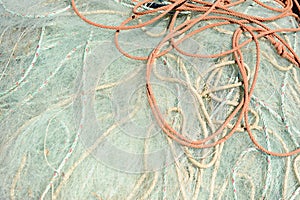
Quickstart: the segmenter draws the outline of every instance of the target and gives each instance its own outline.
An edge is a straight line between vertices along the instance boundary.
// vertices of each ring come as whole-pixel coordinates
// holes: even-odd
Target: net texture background
[[[281,158],[270,156],[257,150],[242,127],[227,141],[213,148],[197,149],[183,147],[168,138],[156,123],[147,100],[145,86],[145,61],[137,61],[125,57],[117,50],[113,41],[114,32],[90,26],[81,20],[74,14],[69,1],[44,0],[18,1],[0,0],[0,184],[0,199],[179,199],[300,199],[299,155]],[[240,99],[242,90],[239,72],[231,54],[220,59],[190,58],[173,50],[156,60],[151,78],[158,105],[166,120],[176,130],[193,140],[209,135],[221,125]],[[279,152],[287,152],[299,147],[300,138],[300,69],[279,56],[267,40],[260,39],[261,61],[258,80],[250,105],[249,119],[256,138],[265,148]],[[162,33],[169,22],[167,18],[142,29],[120,31],[119,42],[125,51],[133,55],[148,55],[163,37]],[[181,44],[182,49],[194,53],[210,54],[231,48],[232,33],[237,28],[236,24],[206,30],[190,38]],[[130,14],[132,5],[130,1],[80,1],[76,2],[81,11],[90,19],[107,24],[118,25]],[[267,17],[275,14],[251,1],[246,1],[234,9],[240,12]],[[253,75],[255,60],[255,45],[251,43],[242,49],[250,81]],[[300,56],[299,32],[279,33]],[[297,23],[292,17],[269,22],[269,27],[298,27]],[[228,133],[234,124],[236,116],[225,129],[223,134]],[[204,109],[210,117],[211,122],[205,121]],[[267,4],[276,7],[272,1],[262,1]],[[240,40],[245,40],[250,37],[245,33]],[[197,107],[199,100],[204,107]],[[185,20],[186,14],[177,20]],[[198,98],[190,91],[196,91]],[[199,26],[211,23],[207,21]]]

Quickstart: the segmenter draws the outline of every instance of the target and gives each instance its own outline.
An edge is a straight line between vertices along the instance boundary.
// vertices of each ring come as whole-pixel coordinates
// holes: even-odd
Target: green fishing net
[[[170,139],[157,123],[148,102],[145,84],[146,65],[147,61],[130,59],[122,54],[115,46],[114,31],[94,27],[82,21],[73,11],[69,1],[47,0],[16,1],[0,0],[0,188],[0,199],[155,199],[300,199],[299,155],[281,158],[268,155],[257,149],[242,126],[244,121],[231,138],[216,147],[201,149],[185,147]],[[177,131],[192,140],[202,139],[216,131],[241,100],[241,75],[231,54],[220,58],[198,58],[186,56],[174,49],[157,59],[152,70],[151,81],[157,104],[166,121]],[[280,56],[267,39],[260,40],[261,58],[258,80],[249,107],[249,123],[258,142],[267,149],[277,152],[286,152],[299,148],[300,136],[300,69]],[[170,15],[144,28],[120,31],[119,44],[123,51],[133,56],[148,56],[164,37]],[[180,49],[189,53],[208,55],[221,52],[232,47],[232,35],[238,25],[231,24],[206,30],[189,38],[179,45]],[[75,2],[82,13],[90,19],[105,24],[118,25],[130,15],[134,4],[130,1],[86,1],[80,0]],[[274,12],[262,7],[254,2],[248,0],[233,8],[238,12],[262,17],[275,16]],[[249,80],[253,79],[256,55],[254,43],[249,43],[242,49]],[[299,26],[292,16],[266,23],[270,28],[295,28]],[[300,55],[299,32],[277,33]],[[228,133],[237,121],[237,114],[216,140]],[[188,12],[178,17],[178,25],[190,17]],[[264,0],[268,6],[280,7],[277,2]],[[215,21],[202,21],[195,28],[203,26]],[[241,41],[249,39],[250,34],[243,34]],[[211,121],[204,120],[208,114]]]

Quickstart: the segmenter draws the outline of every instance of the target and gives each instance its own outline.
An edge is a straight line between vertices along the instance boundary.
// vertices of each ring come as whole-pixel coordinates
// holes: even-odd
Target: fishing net
[[[90,1],[70,1],[45,0],[20,2],[0,0],[0,63],[0,199],[212,199],[299,199],[300,187],[299,162],[300,112],[299,27],[296,16],[291,13],[291,1],[143,1],[120,0]]]

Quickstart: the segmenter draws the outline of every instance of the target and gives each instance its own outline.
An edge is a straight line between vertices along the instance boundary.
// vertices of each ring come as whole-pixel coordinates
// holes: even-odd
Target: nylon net
[[[299,161],[300,123],[300,66],[299,18],[291,12],[294,1],[254,0],[239,1],[219,0],[215,1],[181,0],[160,1],[100,0],[82,1],[35,0],[23,2],[0,0],[0,176],[0,199],[194,199],[299,199],[300,188]]]

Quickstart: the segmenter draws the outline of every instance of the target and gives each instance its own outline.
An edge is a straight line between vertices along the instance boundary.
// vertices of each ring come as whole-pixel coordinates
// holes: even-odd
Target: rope
[[[259,72],[261,58],[260,57],[261,51],[259,40],[263,38],[267,39],[277,53],[296,67],[300,67],[300,59],[293,49],[280,35],[281,33],[298,32],[300,28],[288,28],[272,29],[263,23],[270,22],[287,17],[292,17],[299,21],[299,16],[292,12],[293,4],[292,0],[281,1],[279,0],[274,0],[274,3],[278,4],[280,8],[269,6],[258,0],[252,1],[260,6],[276,13],[276,15],[271,17],[259,17],[249,15],[232,10],[233,7],[243,3],[245,1],[218,0],[213,3],[196,0],[170,0],[166,3],[155,3],[150,0],[145,0],[137,2],[133,2],[132,15],[126,19],[118,26],[107,25],[98,23],[90,20],[81,14],[77,7],[74,0],[72,0],[72,6],[75,13],[83,20],[89,24],[98,27],[106,29],[116,30],[115,37],[115,43],[120,52],[131,59],[147,61],[146,74],[146,88],[148,101],[155,119],[163,131],[172,139],[184,146],[195,148],[205,148],[214,147],[228,140],[240,127],[244,127],[253,143],[258,149],[267,154],[274,156],[291,156],[300,152],[300,148],[288,152],[282,153],[270,151],[259,144],[252,132],[251,126],[249,122],[249,105],[253,95],[257,81]],[[235,62],[239,70],[243,90],[243,94],[238,103],[219,128],[214,131],[211,135],[199,140],[192,140],[175,130],[167,121],[159,109],[151,83],[151,76],[155,62],[160,57],[164,55],[174,49],[185,56],[200,58],[221,58],[227,55],[233,54]],[[155,23],[167,16],[171,18],[167,33],[161,41],[152,51],[148,56],[141,57],[132,55],[121,49],[118,41],[118,37],[121,30],[126,30],[142,28]],[[207,29],[210,29],[231,24],[238,25],[232,36],[232,48],[216,54],[207,55],[195,54],[187,52],[181,49],[180,46],[184,41]],[[255,43],[256,57],[253,78],[249,80],[241,49],[251,43]],[[193,17],[188,19],[182,23],[177,25],[176,23],[181,13],[190,13]],[[229,127],[231,121],[236,118],[236,121],[227,135],[221,136],[225,128]],[[197,25],[205,21],[210,21],[208,25],[197,27]],[[141,22],[141,17],[151,17],[148,21]],[[249,39],[241,41],[242,35],[248,35]],[[206,115],[206,121],[210,122],[210,117]],[[133,25],[127,25],[132,23],[137,22]],[[295,0],[298,10],[299,6]],[[244,120],[244,125],[240,124]]]

